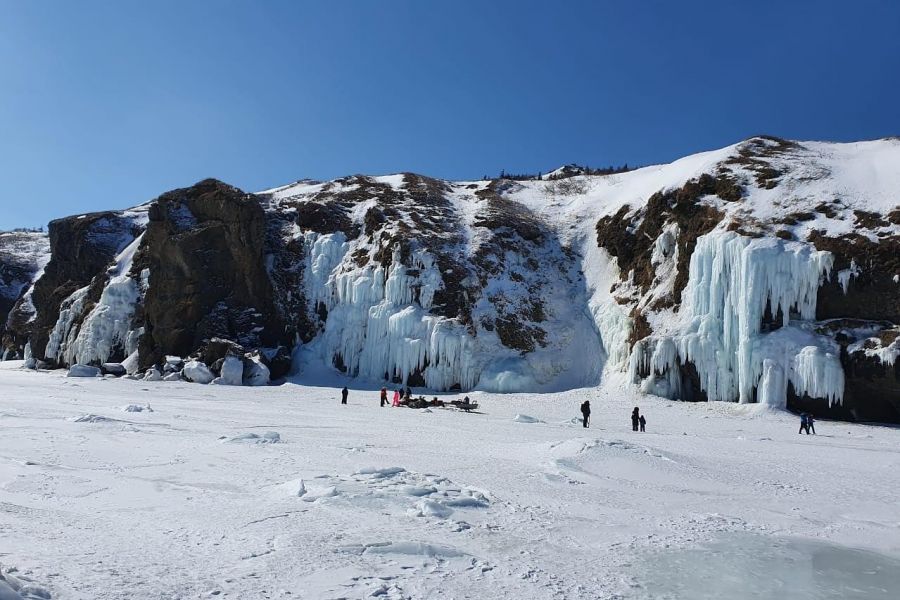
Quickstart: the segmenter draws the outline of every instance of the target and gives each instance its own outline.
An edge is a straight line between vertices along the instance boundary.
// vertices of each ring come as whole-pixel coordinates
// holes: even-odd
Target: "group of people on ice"
[[[394,390],[391,403],[392,407],[407,406],[412,408],[443,407],[447,404],[436,397],[429,401],[422,396],[416,399],[412,398],[412,390],[407,386],[402,393],[400,389]],[[815,435],[814,417],[808,413],[800,413],[800,427],[798,434],[806,433]],[[640,407],[634,407],[631,415],[632,431],[645,432],[646,422],[644,415],[640,414]],[[584,429],[589,427],[591,411],[589,400],[585,400],[581,405],[582,421]],[[461,401],[454,401],[450,403],[467,411],[471,408],[477,408],[477,404],[472,404],[468,396]],[[382,388],[380,392],[380,407],[388,406],[388,388]],[[341,391],[341,404],[347,404],[349,392],[346,386]]]
[[[646,420],[644,416],[640,414],[639,407],[634,407],[631,417],[633,431],[645,432]],[[589,400],[585,400],[580,407],[583,417],[582,421],[584,429],[585,428],[589,427],[591,411]]]
[[[399,389],[394,390],[390,406],[395,407],[399,407],[403,406],[412,408],[445,407],[448,403],[435,397],[431,400],[427,400],[423,395],[413,399],[411,388],[407,387],[403,390]],[[477,409],[478,405],[471,402],[467,395],[463,400],[459,400],[448,402],[457,408],[467,411]],[[384,407],[389,405],[388,397],[389,393],[388,388],[381,388],[379,397],[380,407]],[[341,404],[347,404],[349,389],[345,386],[341,391]]]
[[[808,436],[811,432],[814,436],[816,434],[814,424],[815,421],[812,415],[808,413],[800,413],[800,428],[798,434],[805,432]]]

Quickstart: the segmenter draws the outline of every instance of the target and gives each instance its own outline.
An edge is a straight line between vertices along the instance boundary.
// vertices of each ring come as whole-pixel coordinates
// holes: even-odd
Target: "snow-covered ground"
[[[379,408],[377,391],[351,388],[349,405],[341,407],[338,390],[290,384],[263,388],[232,388],[184,383],[64,378],[61,372],[23,371],[6,362],[0,368],[0,569],[47,587],[54,599],[265,598],[900,598],[900,435],[899,429],[819,421],[816,436],[798,435],[794,416],[762,407],[717,402],[689,404],[636,395],[634,389],[609,380],[602,388],[541,395],[470,394],[481,406],[477,415],[445,409]],[[648,419],[648,433],[632,433],[628,414],[637,403]],[[593,403],[593,425],[585,430],[578,421],[578,407],[585,398]]]

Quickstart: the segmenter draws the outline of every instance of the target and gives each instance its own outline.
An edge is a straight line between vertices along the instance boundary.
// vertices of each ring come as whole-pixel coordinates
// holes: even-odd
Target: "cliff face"
[[[0,358],[18,359],[27,340],[30,324],[35,315],[29,292],[34,282],[40,275],[50,257],[49,238],[44,232],[17,231],[0,233]]]
[[[132,241],[142,228],[142,212],[137,209],[130,211],[97,213],[59,219],[49,224],[50,259],[29,293],[34,309],[34,316],[26,331],[16,333],[27,333],[31,352],[36,356],[43,357],[56,329],[57,338],[63,333],[59,327],[60,321],[70,319],[69,326],[78,324],[100,298],[109,278],[108,269],[118,253]],[[10,317],[21,321],[29,306],[19,304]],[[69,364],[54,354],[46,357],[50,364]],[[77,301],[75,309],[70,305]]]
[[[894,331],[900,315],[900,246],[899,176],[900,144],[895,140],[848,144],[799,143],[772,138],[755,138],[721,151],[704,155],[681,171],[688,181],[661,189],[645,202],[629,203],[596,222],[597,245],[616,260],[618,275],[611,289],[613,303],[631,322],[626,350],[629,378],[647,391],[677,399],[758,402],[842,418],[893,421],[900,419],[896,358],[900,350]],[[677,162],[660,170],[675,170]]]
[[[0,308],[9,312],[4,340],[9,355],[25,353],[25,341],[34,357],[58,365],[126,360],[130,370],[166,367],[168,357],[231,355],[244,359],[244,381],[260,381],[258,364],[266,364],[276,376],[286,373],[292,354],[294,370],[307,378],[328,369],[357,377],[444,389],[537,391],[596,385],[620,373],[644,391],[677,399],[760,403],[842,418],[900,422],[900,385],[896,359],[900,349],[900,141],[884,140],[854,144],[801,143],[760,136],[724,149],[626,173],[591,175],[565,171],[548,180],[449,182],[408,173],[383,177],[354,176],[327,182],[304,181],[251,195],[213,179],[167,193],[137,209],[66,218],[50,224],[48,263],[36,244],[22,270],[0,251],[0,286]]]
[[[485,387],[491,389],[541,389],[568,385],[567,377],[585,385],[599,381],[600,346],[588,316],[562,298],[568,294],[584,295],[583,281],[574,261],[550,227],[525,207],[503,198],[503,182],[449,183],[410,173],[386,177],[353,177],[326,183],[304,182],[261,193],[277,227],[275,247],[289,250],[276,256],[270,272],[277,288],[293,290],[275,295],[285,321],[294,324],[302,346],[301,362],[328,365],[347,374],[442,389]],[[575,361],[576,338],[583,352],[594,352],[595,360]]]
[[[143,328],[139,346],[141,365],[146,368],[158,363],[167,355],[188,356],[208,338],[231,338],[246,347],[276,346],[282,333],[275,315],[272,290],[265,263],[266,216],[257,198],[215,180],[205,180],[189,188],[172,191],[161,196],[149,207],[149,222],[131,268],[131,277],[138,278],[146,271],[146,290],[134,326]]]

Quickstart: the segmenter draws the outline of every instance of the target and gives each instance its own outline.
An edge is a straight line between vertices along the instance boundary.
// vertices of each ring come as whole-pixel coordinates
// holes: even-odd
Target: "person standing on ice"
[[[646,422],[645,418],[642,414],[639,418],[639,422],[640,432],[645,432],[645,428]]]
[[[806,413],[800,413],[800,428],[797,434],[801,434],[805,431],[808,436],[809,432],[808,418]]]
[[[380,406],[383,407],[387,405],[387,389],[383,387],[380,392]]]
[[[349,392],[348,393],[348,389],[346,386],[342,389],[341,393],[342,401],[341,399],[341,404],[346,405],[347,403],[348,396]]]
[[[806,417],[807,421],[807,434],[811,433],[810,432],[814,435],[816,434],[814,424],[814,419],[812,415],[808,413]]]
[[[583,427],[586,428],[589,426],[590,412],[590,403],[586,399],[581,405],[581,410],[583,417]]]
[[[400,405],[400,401],[401,397],[399,389],[394,391],[392,405],[394,407],[399,407]]]
[[[639,407],[634,407],[631,417],[632,423],[633,431],[637,432],[639,429],[639,424],[640,418],[639,411]]]

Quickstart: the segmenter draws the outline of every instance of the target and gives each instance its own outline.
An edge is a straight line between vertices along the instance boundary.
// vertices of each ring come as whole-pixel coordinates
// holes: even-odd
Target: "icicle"
[[[66,343],[75,320],[82,312],[89,287],[87,286],[77,290],[62,302],[59,315],[56,323],[50,334],[45,351],[45,357],[54,360],[59,360],[64,352]]]
[[[790,380],[812,396],[838,401],[843,393],[843,372],[837,375],[828,353],[810,363],[789,364],[765,341],[768,334],[760,333],[767,305],[775,315],[781,314],[782,326],[788,325],[793,314],[804,320],[814,320],[818,287],[831,270],[833,259],[831,253],[817,251],[810,245],[769,238],[753,239],[735,233],[717,231],[698,238],[690,263],[688,284],[683,294],[681,332],[653,341],[653,352],[646,365],[648,345],[634,349],[630,371],[639,381],[648,374],[655,380],[649,386],[659,388],[658,376],[663,376],[668,393],[677,392],[681,377],[676,377],[676,362],[692,362],[700,379],[700,386],[711,400],[750,402],[757,387],[760,401],[777,406],[784,406],[788,373]],[[828,378],[816,385],[808,378],[813,371]],[[783,341],[778,348],[781,353],[787,342]],[[678,350],[673,357],[672,346]]]
[[[854,259],[851,259],[851,263],[849,269],[844,269],[838,272],[837,278],[842,288],[844,295],[846,295],[848,291],[851,278],[857,278],[861,271]]]
[[[844,386],[844,374],[839,357],[835,353],[827,352],[816,346],[806,346],[794,357],[790,380],[799,395],[807,395],[814,398],[827,398],[830,406],[842,401]]]
[[[79,328],[70,330],[66,338],[65,348],[60,353],[67,364],[89,364],[106,362],[117,348],[122,349],[126,356],[132,353],[137,347],[136,332],[131,331],[131,323],[137,301],[140,297],[139,283],[129,276],[134,257],[140,245],[143,234],[132,241],[117,257],[116,264],[110,271],[111,279],[104,289],[98,302],[86,317]]]
[[[405,384],[414,373],[422,374],[427,386],[434,389],[446,389],[457,384],[469,390],[478,383],[480,373],[472,361],[471,337],[464,327],[453,320],[428,314],[434,295],[444,284],[432,256],[424,250],[415,251],[409,259],[419,273],[413,277],[403,263],[399,247],[394,249],[390,267],[373,266],[341,272],[343,261],[350,247],[342,234],[322,235],[309,233],[304,235],[307,247],[306,274],[307,296],[313,313],[320,302],[329,310],[324,332],[307,347],[327,363],[338,356],[350,375],[372,379],[397,378]]]

